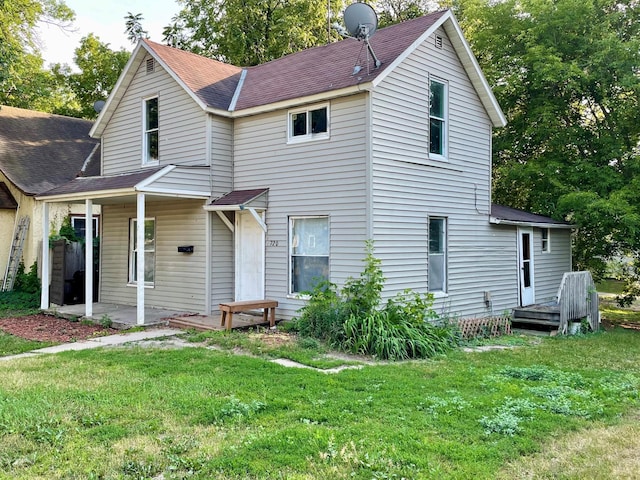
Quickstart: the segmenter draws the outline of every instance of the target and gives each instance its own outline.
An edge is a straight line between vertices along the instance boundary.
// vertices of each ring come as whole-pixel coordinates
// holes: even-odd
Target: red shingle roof
[[[220,109],[227,110],[236,89],[241,73],[241,68],[188,52],[144,39],[143,41],[186,85],[192,91],[208,106]]]

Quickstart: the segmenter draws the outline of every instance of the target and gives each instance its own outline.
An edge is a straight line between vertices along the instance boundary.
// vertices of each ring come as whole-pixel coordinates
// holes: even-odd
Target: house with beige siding
[[[42,202],[36,200],[36,196],[70,181],[79,175],[95,175],[99,173],[95,154],[99,152],[99,140],[88,136],[94,122],[85,120],[7,106],[0,106],[0,291],[4,285],[13,244],[16,237],[21,238],[22,251],[18,263],[21,259],[27,270],[38,260],[41,249],[43,235],[42,212]],[[47,229],[56,233],[67,216],[80,233],[83,229],[86,213],[83,205],[72,202],[57,202],[50,207]],[[93,211],[94,222],[97,228],[99,217],[99,207]]]
[[[485,315],[532,303],[553,300],[564,272],[571,270],[570,226],[563,222],[491,204],[491,132],[507,122],[452,12],[443,11],[378,30],[369,41],[381,65],[377,67],[361,41],[351,38],[292,54],[255,67],[240,68],[143,39],[138,44],[90,134],[101,142],[101,173],[94,177],[80,177],[39,197],[46,205],[73,202],[103,207],[99,301],[137,306],[139,324],[144,322],[145,306],[207,314],[216,313],[220,302],[268,298],[278,300],[278,317],[290,319],[305,302],[303,294],[322,278],[340,285],[362,271],[365,241],[372,238],[386,278],[386,298],[407,289],[435,294],[438,309],[453,315]],[[50,306],[43,290],[42,308]],[[85,313],[93,312],[88,300]]]

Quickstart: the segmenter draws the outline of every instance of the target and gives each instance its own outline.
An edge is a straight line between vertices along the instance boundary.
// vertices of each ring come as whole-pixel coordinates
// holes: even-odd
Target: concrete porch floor
[[[159,326],[170,326],[180,328],[194,328],[200,330],[225,330],[220,324],[220,315],[217,311],[208,316],[191,312],[169,310],[147,307],[145,311],[145,322],[142,326],[146,327]],[[111,320],[113,328],[125,329],[137,326],[137,310],[135,306],[105,303],[93,303],[93,315],[88,319],[98,323],[106,316]],[[233,315],[232,329],[242,329],[259,326],[269,326],[263,320],[262,314],[253,315],[245,314],[237,314]],[[81,319],[85,318],[85,304],[58,306],[45,310],[49,313],[68,318],[76,318]]]

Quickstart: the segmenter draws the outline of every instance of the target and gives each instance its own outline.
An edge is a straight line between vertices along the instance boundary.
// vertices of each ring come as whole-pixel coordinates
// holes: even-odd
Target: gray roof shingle
[[[88,136],[93,122],[85,120],[6,106],[0,106],[0,171],[19,189],[26,195],[37,195],[67,182],[75,177],[81,170],[85,161],[99,141]]]
[[[499,220],[509,221],[514,222],[531,223],[555,225],[559,225],[569,227],[572,225],[568,222],[556,220],[552,218],[536,214],[530,213],[522,210],[495,204],[491,204],[491,216]]]

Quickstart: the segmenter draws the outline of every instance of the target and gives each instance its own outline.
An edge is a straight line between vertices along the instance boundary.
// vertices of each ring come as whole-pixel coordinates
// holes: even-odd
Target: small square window
[[[319,139],[325,139],[329,137],[329,110],[328,106],[322,106],[307,109],[289,112],[289,122],[288,133],[289,142],[295,142]]]

